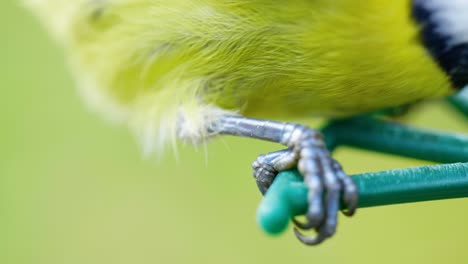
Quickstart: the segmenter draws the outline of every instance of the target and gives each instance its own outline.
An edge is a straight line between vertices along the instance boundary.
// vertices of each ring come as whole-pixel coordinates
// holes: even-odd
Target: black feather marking
[[[415,21],[417,21],[421,28],[420,36],[423,44],[442,69],[449,75],[453,86],[457,89],[461,89],[468,84],[468,43],[463,43],[453,46],[450,45],[451,36],[444,34],[437,30],[437,24],[433,19],[434,11],[430,10],[424,5],[424,1],[420,1],[414,0],[412,7],[412,16]]]

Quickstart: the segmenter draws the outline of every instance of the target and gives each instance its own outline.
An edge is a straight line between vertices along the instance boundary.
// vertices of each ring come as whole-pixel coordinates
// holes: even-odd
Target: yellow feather
[[[419,100],[446,96],[453,92],[448,78],[432,59],[418,40],[418,27],[410,18],[410,0],[290,0],[286,1],[254,0],[246,1],[188,0],[82,0],[64,4],[59,0],[29,0],[30,5],[56,34],[67,51],[80,87],[93,107],[113,118],[127,123],[142,140],[148,153],[176,137],[194,142],[203,141],[207,136],[207,127],[227,112],[272,119],[291,118],[310,115],[343,116],[355,114],[408,103]]]

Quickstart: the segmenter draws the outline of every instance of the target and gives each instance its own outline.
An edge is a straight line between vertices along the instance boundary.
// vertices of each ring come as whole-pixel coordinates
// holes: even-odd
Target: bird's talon
[[[298,228],[294,228],[294,233],[297,238],[303,243],[310,246],[315,245],[317,245],[323,242],[327,237],[325,237],[319,234],[315,236],[307,236],[301,233]]]
[[[252,165],[254,172],[254,176],[261,193],[265,194],[279,171],[297,166],[298,169],[304,177],[304,182],[308,189],[308,209],[305,215],[307,221],[303,222],[293,219],[295,225],[294,232],[299,240],[308,245],[317,245],[333,235],[336,229],[340,202],[342,198],[347,207],[345,215],[352,215],[357,205],[357,189],[353,182],[343,171],[341,167],[330,155],[326,149],[323,139],[320,133],[306,127],[298,125],[294,125],[282,142],[288,149],[261,155],[257,159]],[[306,236],[299,230],[310,230],[312,229],[316,230],[317,236]]]
[[[305,222],[302,222],[294,218],[292,220],[294,224],[298,229],[305,230],[310,230],[315,228],[319,225],[321,221],[320,222],[315,220],[316,221],[311,221],[308,217]]]
[[[352,216],[355,214],[358,203],[358,190],[353,180],[344,173],[341,166],[338,162],[334,161],[333,164],[334,169],[342,185],[342,199],[345,205],[346,205],[346,209],[342,211],[344,215],[348,216]]]

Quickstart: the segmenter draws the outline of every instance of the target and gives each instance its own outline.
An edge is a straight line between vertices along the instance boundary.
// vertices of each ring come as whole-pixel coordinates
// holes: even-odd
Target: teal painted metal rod
[[[405,203],[444,199],[468,197],[468,162],[451,164],[427,166],[407,169],[401,169],[356,175],[352,177],[359,189],[359,208],[366,207]],[[279,173],[266,194],[257,211],[257,220],[262,229],[269,234],[278,234],[285,230],[292,217],[304,214],[307,208],[307,189],[303,182],[302,177],[295,169]]]
[[[468,86],[456,95],[449,98],[449,101],[462,113],[467,117],[468,117]]]
[[[326,127],[322,129],[328,147],[332,152],[338,145],[347,145],[353,147],[420,159],[442,163],[464,162],[468,161],[468,134],[450,134],[427,130],[420,129],[399,124],[395,122],[383,120],[366,116],[361,116],[349,119],[332,121]]]

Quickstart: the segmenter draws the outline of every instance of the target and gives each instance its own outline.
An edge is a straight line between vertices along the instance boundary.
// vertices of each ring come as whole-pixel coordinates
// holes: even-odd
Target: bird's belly
[[[338,75],[334,73],[334,78],[327,74],[311,74],[306,78],[297,74],[298,81],[291,79],[273,78],[274,80],[263,86],[251,84],[239,84],[235,90],[226,90],[229,94],[215,97],[222,99],[211,102],[227,109],[234,109],[247,116],[268,118],[297,117],[314,115],[334,117],[341,116],[348,116],[406,104],[431,98],[438,98],[447,96],[453,92],[445,76],[441,74],[420,78],[425,70],[411,66],[406,69],[386,67],[381,73],[370,71],[359,71]]]
[[[361,6],[352,1],[338,1],[332,5],[319,5],[309,10],[324,10],[324,12],[297,10],[304,15],[289,23],[273,20],[262,26],[256,26],[240,35],[230,38],[231,43],[224,43],[229,49],[229,53],[220,54],[219,50],[213,48],[209,54],[219,54],[207,58],[205,66],[211,69],[204,72],[218,72],[219,81],[215,81],[214,92],[207,90],[207,101],[228,109],[234,109],[246,115],[261,116],[273,118],[278,115],[297,116],[315,114],[333,116],[351,115],[405,104],[430,98],[444,97],[454,92],[448,77],[431,57],[418,38],[420,29],[409,16],[410,11],[408,2],[404,0],[396,1],[364,1]],[[205,50],[211,47],[204,45]],[[325,15],[331,12],[333,16]]]

